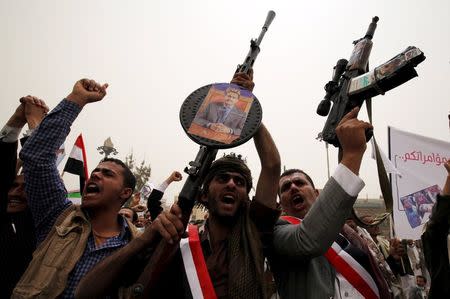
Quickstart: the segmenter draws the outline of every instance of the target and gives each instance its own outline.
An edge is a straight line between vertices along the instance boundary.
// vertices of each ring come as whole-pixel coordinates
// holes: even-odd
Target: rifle
[[[379,18],[374,16],[364,37],[353,42],[354,48],[349,61],[342,59],[338,60],[333,72],[332,79],[325,86],[326,95],[317,108],[317,114],[328,117],[322,132],[318,133],[318,138],[339,148],[338,160],[342,158],[342,151],[335,130],[343,117],[356,106],[361,107],[364,101],[390,90],[418,76],[414,68],[425,59],[424,53],[416,47],[410,46],[404,51],[373,70],[368,72],[369,66],[368,61],[373,44],[372,39],[374,35]],[[392,212],[392,196],[388,189],[388,179],[380,160],[378,148],[376,147],[378,174],[383,196],[388,212]],[[363,222],[352,209],[352,215],[356,223],[363,227],[375,226],[382,222],[390,213],[386,213],[376,216],[374,221],[370,224]],[[366,140],[369,141],[373,135],[373,130],[366,130]],[[330,112],[331,101],[333,106]],[[371,110],[368,117],[371,118]],[[368,101],[368,108],[371,102]]]
[[[361,107],[365,99],[382,94],[404,83],[417,76],[417,73],[414,68],[425,59],[424,53],[418,48],[411,46],[401,53],[368,73],[368,61],[373,43],[372,40],[379,18],[375,16],[372,20],[364,37],[358,40],[353,42],[355,46],[349,61],[345,59],[339,59],[334,69],[332,79],[324,87],[326,94],[324,98],[317,107],[317,114],[324,116],[328,116],[323,131],[319,133],[318,138],[337,147],[341,146],[340,145],[335,132],[337,126],[345,114],[352,110],[356,106]],[[374,133],[371,131],[366,131],[366,138],[368,142]],[[331,101],[334,104],[330,112]]]
[[[177,203],[182,211],[182,222],[186,229],[193,208],[198,197],[201,186],[208,171],[217,154],[219,148],[223,148],[228,145],[221,146],[201,139],[194,139],[188,134],[193,140],[201,145],[196,157],[184,170],[189,175],[179,195]],[[132,287],[132,291],[134,298],[149,297],[157,284],[162,273],[166,268],[179,248],[179,244],[169,244],[165,240],[160,239],[146,266],[137,281]],[[274,11],[269,11],[265,23],[257,40],[251,40],[250,50],[242,65],[239,65],[236,72],[243,72],[248,73],[252,67],[260,51],[259,46],[268,28],[275,16]],[[195,114],[193,107],[199,107],[198,94],[203,95],[206,86],[193,92],[186,100],[181,107],[180,116],[183,128],[188,132],[188,128]],[[250,134],[234,145],[235,146],[247,141],[254,135]],[[252,118],[253,125],[260,124],[260,120]],[[257,127],[252,131],[256,132]]]
[[[189,162],[190,167],[183,170],[189,175],[179,195],[178,204],[182,211],[182,221],[185,228],[187,226],[190,216],[203,180],[216,156],[218,150],[205,146],[201,146],[194,161]],[[170,244],[164,240],[160,239],[146,266],[137,281],[132,287],[132,290],[134,298],[149,298],[152,290],[156,285],[160,276],[166,267],[170,262],[178,249],[178,244]]]

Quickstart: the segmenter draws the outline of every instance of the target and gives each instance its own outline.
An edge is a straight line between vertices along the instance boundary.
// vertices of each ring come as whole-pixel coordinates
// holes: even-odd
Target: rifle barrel
[[[269,27],[276,15],[276,13],[274,11],[270,10],[267,15],[266,20],[264,24],[263,28],[266,28],[266,31],[268,27]]]
[[[260,51],[260,50],[259,46],[264,36],[273,20],[275,16],[275,12],[271,10],[272,11],[269,11],[264,24],[262,28],[261,32],[258,38],[255,40],[252,39],[251,42],[250,49],[242,65],[238,65],[237,72],[241,72],[246,73],[252,68],[255,61]]]
[[[370,41],[373,37],[377,26],[377,23],[379,19],[376,15],[375,17],[372,18],[372,22],[371,22],[364,38],[370,39]]]
[[[269,27],[276,15],[274,11],[271,10],[269,11],[264,24],[262,28],[262,30],[259,36],[255,42],[256,45],[259,46],[263,38]]]

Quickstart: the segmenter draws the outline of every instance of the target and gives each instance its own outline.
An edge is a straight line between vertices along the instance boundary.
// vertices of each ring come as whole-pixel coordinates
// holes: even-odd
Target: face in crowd
[[[381,234],[380,228],[379,225],[374,225],[376,226],[370,226],[366,228],[367,232],[373,237],[375,237]],[[369,224],[374,222],[375,218],[373,216],[367,215],[362,217],[361,217],[364,222],[369,223]]]
[[[207,201],[209,212],[210,214],[223,219],[232,219],[237,213],[237,212],[244,202],[248,200],[247,187],[247,182],[243,175],[237,172],[219,172],[214,176],[209,185],[207,193],[203,199]]]
[[[305,174],[299,171],[282,175],[279,182],[279,191],[280,203],[283,210],[287,215],[303,219],[314,203],[319,193],[312,183]]]
[[[90,177],[86,183],[83,194],[82,201],[82,208],[93,208],[106,209],[112,207],[116,207],[120,208],[125,201],[131,196],[135,186],[135,178],[128,168],[126,168],[120,160],[110,159],[99,163],[97,167],[92,172]]]
[[[17,175],[11,187],[8,192],[8,195],[7,213],[16,213],[24,211],[27,207],[27,199],[25,191],[25,186],[24,175]]]
[[[421,287],[422,288],[426,287],[426,282],[427,282],[425,278],[426,277],[420,276],[416,276],[416,282],[417,286]]]
[[[144,228],[145,227],[149,224],[150,224],[150,219],[144,215],[139,215],[134,223],[136,227],[140,228]]]
[[[252,187],[252,178],[250,170],[242,159],[240,155],[236,155],[232,153],[214,161],[203,183],[203,191],[200,200],[204,205],[208,207],[209,215],[211,219],[216,219],[227,224],[232,223],[239,217],[241,209],[249,200],[248,194]]]

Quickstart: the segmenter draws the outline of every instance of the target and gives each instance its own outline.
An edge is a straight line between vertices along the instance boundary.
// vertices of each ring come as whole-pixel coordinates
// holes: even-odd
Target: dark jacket
[[[7,213],[8,192],[16,176],[16,166],[18,142],[9,143],[0,141],[0,163],[1,167],[0,176],[0,269],[0,298],[9,298],[16,284],[26,269],[32,258],[32,254],[36,246],[36,237],[31,213],[28,208],[22,212],[11,214]]]
[[[426,263],[431,277],[431,285],[429,294],[429,298],[450,298],[450,277],[449,254],[449,249],[447,243],[447,239],[449,234],[450,222],[450,196],[445,196],[437,195],[437,201],[434,207],[429,221],[426,230],[421,237],[423,245]]]

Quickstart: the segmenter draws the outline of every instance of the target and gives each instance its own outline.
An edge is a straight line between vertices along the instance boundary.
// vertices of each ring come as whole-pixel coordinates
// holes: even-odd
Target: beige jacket
[[[33,254],[33,258],[14,290],[11,298],[55,298],[62,293],[65,288],[69,274],[72,270],[82,255],[86,247],[88,238],[91,232],[91,226],[89,221],[79,206],[72,205],[63,212],[57,219],[53,227],[45,239],[39,246]],[[133,224],[127,221],[131,232],[131,238],[137,237],[137,231]]]

